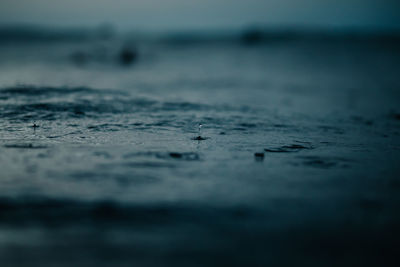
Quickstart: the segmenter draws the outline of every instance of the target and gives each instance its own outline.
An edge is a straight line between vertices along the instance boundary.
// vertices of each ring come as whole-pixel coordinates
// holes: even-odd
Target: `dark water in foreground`
[[[116,40],[72,42],[1,43],[0,49],[0,266],[277,266],[298,264],[306,266],[353,265],[388,266],[399,252],[400,158],[400,49],[393,42],[338,40],[303,40],[246,45],[236,42],[137,42],[138,58],[132,65],[121,65],[118,60],[122,42]],[[197,141],[199,123],[203,124],[200,135],[207,140]],[[255,153],[265,154],[255,158]]]

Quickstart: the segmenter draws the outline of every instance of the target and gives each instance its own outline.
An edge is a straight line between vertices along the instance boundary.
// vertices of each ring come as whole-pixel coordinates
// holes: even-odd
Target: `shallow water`
[[[152,266],[289,265],[295,263],[303,265],[334,265],[377,264],[396,255],[395,243],[399,235],[400,144],[399,89],[400,50],[393,43],[343,40],[329,41],[304,40],[247,46],[238,42],[171,43],[167,42],[137,42],[138,60],[129,66],[119,64],[118,51],[124,44],[117,40],[104,41],[1,44],[0,56],[0,260],[3,266],[121,266],[143,265]],[[195,140],[200,135],[206,140]]]

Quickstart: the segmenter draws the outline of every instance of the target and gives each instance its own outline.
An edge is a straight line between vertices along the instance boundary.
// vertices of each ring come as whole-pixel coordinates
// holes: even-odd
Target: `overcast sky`
[[[109,23],[123,30],[133,29],[140,30],[153,29],[151,30],[204,29],[212,28],[217,29],[243,27],[247,25],[288,26],[347,27],[400,28],[400,0],[0,0],[0,24],[32,24],[56,26],[94,26],[104,23]]]

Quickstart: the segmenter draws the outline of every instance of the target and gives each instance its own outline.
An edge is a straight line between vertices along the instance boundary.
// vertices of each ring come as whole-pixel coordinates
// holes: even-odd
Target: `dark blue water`
[[[1,42],[0,50],[0,266],[225,266],[308,265],[383,265],[382,260],[395,258],[399,233],[399,222],[400,90],[400,52],[395,39],[366,38],[277,36],[271,39],[250,34],[239,40],[178,38],[131,41],[120,39],[95,40],[89,39],[24,40]]]

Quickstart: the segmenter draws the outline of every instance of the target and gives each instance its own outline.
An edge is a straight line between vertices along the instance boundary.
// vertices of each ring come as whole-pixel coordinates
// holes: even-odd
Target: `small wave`
[[[94,125],[90,125],[87,127],[89,130],[96,131],[105,131],[103,130],[112,131],[116,131],[120,129],[124,129],[129,127],[128,126],[123,124],[115,123],[103,123],[105,124]]]
[[[16,144],[8,144],[4,145],[5,148],[9,148],[24,149],[44,149],[48,147],[44,145],[43,145],[28,143],[29,144],[22,143],[18,143]]]
[[[14,120],[30,121],[33,120],[50,120],[70,118],[93,117],[97,117],[103,114],[118,114],[142,111],[150,108],[156,102],[142,99],[121,100],[117,98],[108,100],[100,98],[91,100],[83,99],[75,99],[72,101],[42,102],[41,101],[34,103],[21,103],[5,104],[0,107],[1,112],[2,110],[3,117]]]
[[[0,89],[0,95],[7,96],[8,101],[0,105],[0,111],[4,118],[12,120],[30,121],[39,120],[51,120],[71,118],[83,118],[85,117],[96,118],[105,114],[131,114],[141,112],[154,113],[179,111],[180,112],[196,111],[223,110],[229,109],[229,107],[212,106],[199,103],[194,103],[183,101],[167,102],[157,101],[152,99],[133,97],[128,95],[121,96],[121,92],[117,91],[112,91],[99,90],[83,87],[74,88],[34,87],[15,87]],[[161,125],[153,125],[154,122],[143,124],[145,126],[160,126],[169,125],[170,121],[163,118],[159,123]],[[88,127],[91,129],[109,127],[124,127],[121,125],[93,125]]]
[[[45,96],[57,94],[61,95],[77,93],[91,93],[95,92],[95,90],[85,87],[70,88],[68,87],[46,87],[26,86],[16,86],[18,87],[13,87],[0,89],[0,94],[3,95],[10,95],[14,96],[19,95],[34,96],[47,95]]]
[[[167,111],[187,111],[191,110],[195,111],[204,110],[209,110],[210,108],[210,106],[208,105],[195,103],[185,102],[164,102],[159,108],[160,110]]]
[[[290,144],[292,145],[287,145],[271,148],[265,148],[264,151],[269,152],[276,152],[280,153],[293,152],[297,152],[301,150],[307,150],[314,149],[312,148],[314,147],[309,144],[299,145],[301,144]]]
[[[216,112],[231,111],[242,111],[243,106],[237,107],[222,105],[213,105],[184,101],[163,101],[142,97],[138,97],[127,91],[96,89],[85,87],[77,87],[73,88],[65,87],[50,87],[18,86],[0,89],[0,95],[4,101],[0,101],[0,112],[4,118],[12,121],[31,122],[43,120],[49,121],[71,119],[85,119],[83,118],[95,119],[102,118],[101,122],[116,115],[131,115],[136,114],[146,115],[143,117],[137,117],[141,122],[137,125],[132,125],[137,128],[162,127],[170,126],[183,128],[191,122],[174,119],[178,111],[181,119],[182,112],[197,112],[212,111]],[[127,121],[127,124],[100,123],[95,125],[89,125],[88,129],[93,131],[110,130],[117,130],[128,128],[132,123]],[[203,118],[209,125],[219,119]],[[251,128],[256,126],[250,123],[244,123],[243,126]]]
[[[174,159],[188,161],[197,161],[201,159],[200,155],[198,153],[194,152],[139,152],[135,153],[129,153],[125,155],[124,156],[125,159],[135,158],[144,157],[152,157],[160,159]]]

